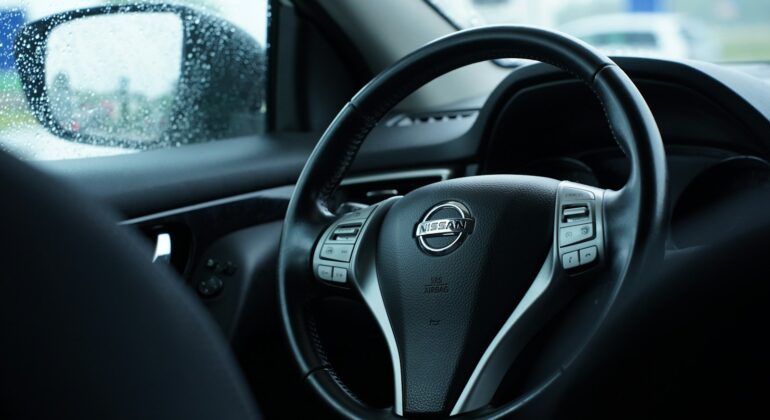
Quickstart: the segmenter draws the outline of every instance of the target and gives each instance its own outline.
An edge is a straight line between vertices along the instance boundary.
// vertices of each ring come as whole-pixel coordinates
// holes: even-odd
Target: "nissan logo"
[[[416,226],[415,234],[419,247],[428,254],[435,255],[444,255],[456,250],[468,234],[472,233],[474,226],[474,220],[466,206],[456,201],[448,201],[431,208]]]

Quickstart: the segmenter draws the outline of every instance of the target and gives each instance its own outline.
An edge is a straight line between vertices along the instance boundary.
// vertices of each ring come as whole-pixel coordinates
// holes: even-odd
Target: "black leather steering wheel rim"
[[[527,26],[490,26],[457,32],[430,43],[399,61],[371,81],[343,108],[321,138],[299,178],[286,214],[279,256],[279,301],[283,322],[293,356],[298,363],[301,372],[316,393],[340,414],[347,417],[391,416],[393,412],[372,409],[359,402],[337,378],[323,354],[318,353],[318,338],[306,309],[319,283],[313,278],[312,252],[324,230],[335,218],[327,203],[348,169],[367,135],[383,116],[399,102],[422,85],[454,69],[484,60],[512,57],[531,59],[557,66],[585,83],[596,95],[601,103],[615,139],[632,164],[627,184],[618,191],[607,191],[604,198],[606,229],[613,238],[607,245],[607,267],[603,275],[612,280],[611,291],[604,305],[604,312],[609,311],[623,285],[662,257],[667,204],[667,175],[664,148],[654,119],[642,96],[624,72],[608,58],[585,43],[563,34]],[[524,405],[519,402],[501,408],[496,414],[512,412]]]

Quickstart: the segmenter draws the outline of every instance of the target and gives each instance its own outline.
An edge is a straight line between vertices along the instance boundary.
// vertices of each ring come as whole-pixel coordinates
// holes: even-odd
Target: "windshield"
[[[627,55],[661,57],[677,59],[695,59],[716,62],[745,62],[770,61],[770,3],[766,0],[427,0],[459,29],[490,24],[523,24],[551,28],[571,34],[593,45],[609,55]]]

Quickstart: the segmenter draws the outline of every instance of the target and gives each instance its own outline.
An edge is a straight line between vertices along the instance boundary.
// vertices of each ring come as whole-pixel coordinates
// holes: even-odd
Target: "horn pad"
[[[405,413],[448,413],[485,349],[523,296],[544,263],[553,241],[554,208],[559,181],[547,178],[509,175],[494,175],[464,178],[436,183],[411,192],[394,204],[385,218],[379,235],[376,260],[380,287],[401,357]]]

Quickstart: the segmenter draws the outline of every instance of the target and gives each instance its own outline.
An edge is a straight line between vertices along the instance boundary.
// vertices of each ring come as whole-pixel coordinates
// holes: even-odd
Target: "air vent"
[[[475,119],[478,114],[478,110],[457,110],[438,113],[408,114],[399,114],[390,119],[385,125],[389,127],[408,127],[417,125],[442,123],[462,121]]]
[[[345,203],[357,203],[367,205],[374,204],[392,196],[403,195],[417,188],[450,178],[451,173],[449,169],[441,168],[387,173],[355,177],[345,179],[336,193],[331,204],[334,208]]]

